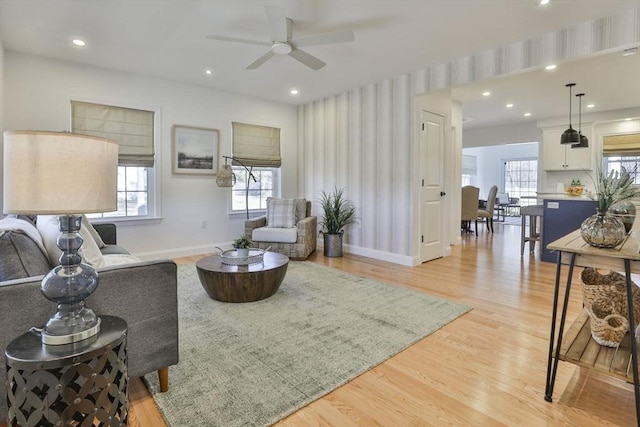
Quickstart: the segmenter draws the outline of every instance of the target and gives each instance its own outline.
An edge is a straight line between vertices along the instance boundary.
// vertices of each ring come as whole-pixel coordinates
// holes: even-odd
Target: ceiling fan
[[[256,69],[276,54],[283,55],[288,55],[314,70],[318,70],[326,65],[324,61],[298,48],[303,47],[334,43],[350,42],[354,40],[354,33],[350,30],[320,34],[300,38],[296,39],[292,39],[292,31],[293,21],[285,16],[285,12],[283,8],[272,5],[265,5],[266,14],[268,19],[271,38],[270,42],[207,34],[207,38],[215,40],[235,42],[258,45],[270,46],[270,50],[246,67],[246,69]]]

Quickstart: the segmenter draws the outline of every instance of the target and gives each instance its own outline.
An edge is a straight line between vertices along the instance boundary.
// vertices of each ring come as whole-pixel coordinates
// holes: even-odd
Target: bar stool
[[[529,242],[530,253],[535,252],[535,243],[540,241],[540,253],[542,250],[542,241],[541,237],[542,233],[543,205],[533,205],[529,206],[522,206],[520,209],[522,225],[521,228],[521,257],[524,253],[525,242]],[[528,220],[528,227],[527,224],[527,218]],[[527,233],[527,227],[528,229],[528,236]]]

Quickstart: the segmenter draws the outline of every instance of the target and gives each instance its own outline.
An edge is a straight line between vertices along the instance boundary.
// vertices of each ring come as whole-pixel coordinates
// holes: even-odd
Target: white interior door
[[[445,122],[444,117],[427,111],[423,111],[420,144],[420,165],[421,187],[420,196],[421,200],[420,207],[420,234],[420,260],[424,262],[444,256],[443,232],[444,228],[443,218],[444,210],[443,196],[445,196],[444,189],[444,128]]]

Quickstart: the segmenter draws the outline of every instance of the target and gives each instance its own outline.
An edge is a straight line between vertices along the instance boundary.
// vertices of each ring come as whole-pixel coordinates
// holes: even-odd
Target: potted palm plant
[[[355,205],[344,196],[344,189],[335,187],[333,191],[329,193],[322,191],[320,197],[320,204],[324,214],[320,217],[321,232],[324,238],[324,255],[328,257],[339,257],[343,255],[343,243],[344,227],[356,221],[355,210]]]

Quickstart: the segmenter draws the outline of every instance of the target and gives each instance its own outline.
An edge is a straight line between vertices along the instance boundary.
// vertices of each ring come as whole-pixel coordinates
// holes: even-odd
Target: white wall
[[[215,177],[171,175],[171,127],[175,124],[220,129],[220,155],[231,154],[230,123],[234,121],[268,125],[281,128],[283,165],[281,169],[283,196],[315,198],[315,194],[299,190],[296,107],[192,85],[54,60],[7,51],[4,57],[5,92],[3,97],[5,105],[4,129],[51,130],[56,131],[69,130],[69,99],[75,99],[159,111],[160,131],[157,137],[157,166],[163,220],[158,224],[136,224],[132,226],[119,225],[119,243],[131,251],[145,258],[164,256],[169,257],[202,253],[213,250],[214,246],[230,242],[243,233],[244,217],[229,218],[227,213],[230,190],[215,186]],[[207,228],[201,229],[202,220],[207,222]]]
[[[348,228],[345,238],[345,248],[351,252],[406,263],[411,250],[411,212],[413,208],[410,183],[411,178],[413,93],[409,76],[405,75],[395,79],[373,84],[302,106],[298,108],[298,122],[301,145],[300,150],[305,179],[304,192],[318,196],[322,190],[329,191],[335,186],[344,187],[346,196],[354,202],[357,208],[358,224]],[[320,214],[315,203],[314,212]]]
[[[477,185],[480,189],[480,199],[486,199],[490,188],[494,185],[498,186],[500,192],[504,191],[503,175],[504,168],[502,163],[506,160],[538,158],[539,145],[536,141],[532,143],[504,144],[491,146],[468,148],[463,148],[463,154],[476,156],[477,160]]]
[[[0,130],[5,129],[3,128],[4,118],[4,55],[4,51],[2,43],[2,39],[0,37]],[[3,136],[0,131],[0,189],[2,188],[3,184],[2,163],[3,165]],[[0,218],[2,215],[3,205],[3,201],[0,196]]]
[[[540,142],[542,139],[542,132],[537,126],[535,122],[530,123],[523,123],[474,129],[464,130],[463,137],[463,148],[490,146],[496,145],[517,143]]]

